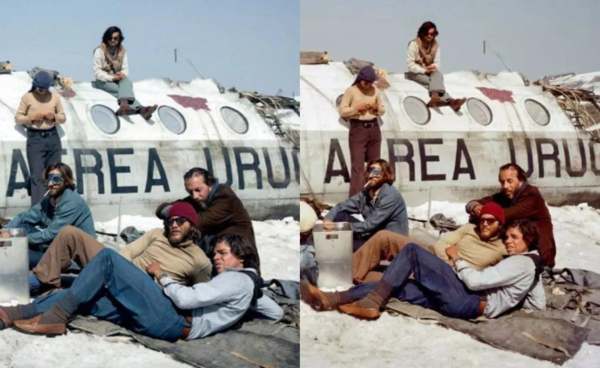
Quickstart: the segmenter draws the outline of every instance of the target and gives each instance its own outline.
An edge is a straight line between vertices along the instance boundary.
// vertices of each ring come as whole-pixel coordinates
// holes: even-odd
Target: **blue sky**
[[[228,88],[234,86],[239,89],[274,94],[281,88],[286,96],[299,95],[299,0],[270,1],[266,0],[241,1],[237,0],[182,0],[160,1],[155,0],[101,1],[75,0],[43,1],[23,0],[3,4],[0,13],[0,22],[3,31],[0,40],[0,60],[10,60],[15,70],[28,70],[35,66],[56,70],[79,81],[92,80],[92,52],[100,44],[103,32],[110,26],[116,25],[121,28],[126,38],[124,45],[128,51],[131,78],[135,81],[152,77],[166,77],[176,80],[191,80],[198,75],[182,56],[174,63],[174,49],[178,48],[198,69],[205,77],[215,79]]]
[[[600,71],[600,50],[598,37],[600,33],[600,23],[596,20],[600,12],[600,0],[505,0],[501,1],[483,0],[456,0],[452,1],[436,0],[373,0],[369,1],[301,0],[301,50],[306,51],[328,51],[332,59],[339,61],[355,57],[373,62],[389,70],[401,72],[406,69],[406,50],[408,42],[416,36],[417,30],[424,21],[430,20],[437,24],[442,54],[442,71],[477,70],[484,72],[497,72],[506,68],[488,48],[487,54],[483,55],[483,39],[487,40],[491,49],[499,53],[512,70],[522,72],[530,79],[535,79],[548,75],[569,72],[579,73]]]

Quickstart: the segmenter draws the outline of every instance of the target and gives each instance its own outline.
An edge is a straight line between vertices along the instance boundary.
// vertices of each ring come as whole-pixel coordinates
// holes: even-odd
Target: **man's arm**
[[[27,100],[27,95],[26,95],[21,98],[19,106],[15,116],[15,123],[21,125],[30,126],[32,123],[31,119],[27,116],[27,115],[29,108],[29,104]]]
[[[159,205],[156,210],[155,214],[158,218],[163,220],[167,219],[168,215],[168,213],[172,205],[177,202],[186,202],[190,204],[191,204],[195,209],[193,200],[188,195],[188,197],[172,202],[166,202]]]
[[[55,214],[52,222],[50,222],[46,228],[38,232],[28,235],[29,242],[35,244],[42,244],[51,242],[65,226],[74,224],[77,219],[81,216],[81,207],[77,205],[74,201],[66,201],[59,205]],[[41,205],[39,214],[41,214]]]
[[[457,260],[456,265],[458,276],[470,290],[476,291],[511,285],[525,278],[529,277],[533,280],[535,276],[535,268],[532,261],[525,257],[513,256],[502,261],[496,265],[486,268],[479,272],[473,268],[464,260]]]
[[[447,263],[451,264],[450,260],[445,251],[449,247],[457,244],[468,231],[469,225],[464,225],[454,231],[444,234],[434,245],[434,252],[437,257],[443,260]]]
[[[353,99],[353,92],[350,86],[344,93],[342,100],[340,104],[339,111],[340,117],[345,118],[349,118],[358,116],[359,114],[355,107],[351,107]]]
[[[384,115],[386,111],[382,101],[381,94],[382,93],[378,90],[377,89],[376,96],[377,113],[376,115],[380,116]]]
[[[54,121],[56,125],[64,124],[66,121],[66,115],[63,108],[60,97],[57,93],[55,96],[56,100],[55,113],[55,121]]]
[[[251,309],[257,312],[268,319],[277,320],[281,319],[284,315],[283,309],[274,301],[264,294],[262,297],[257,300],[256,306],[252,306]]]
[[[420,65],[416,62],[419,56],[418,45],[414,42],[410,42],[407,52],[407,65],[408,71],[418,74],[424,74],[426,70],[423,66]]]
[[[406,207],[401,197],[394,194],[388,194],[380,197],[378,200],[377,206],[374,212],[366,218],[363,222],[359,222],[351,224],[353,230],[360,233],[364,232],[368,232],[376,229],[386,221],[390,219],[394,211],[399,204],[404,207],[406,211]]]
[[[236,282],[232,282],[232,278],[225,278],[221,277],[213,279],[209,282],[196,284],[189,287],[178,284],[169,277],[161,279],[165,293],[179,309],[188,310],[218,304],[237,299],[241,296],[245,290],[253,290],[253,286],[249,278],[244,276],[245,281],[236,278]],[[236,271],[226,271],[230,273]]]
[[[143,253],[150,243],[154,240],[156,236],[155,231],[163,231],[160,229],[156,229],[145,233],[142,237],[130,243],[121,249],[119,250],[119,254],[128,260],[131,261]]]
[[[470,214],[474,214],[475,207],[480,206],[482,206],[488,203],[493,201],[493,197],[492,196],[488,196],[477,200],[472,200],[467,203],[466,208],[466,212]]]
[[[102,62],[105,57],[101,49],[97,48],[94,52],[93,59],[93,67],[95,78],[100,81],[111,82],[113,81],[113,77],[108,73],[102,69]]]
[[[353,196],[347,199],[346,201],[339,203],[332,208],[324,218],[333,222],[335,218],[340,212],[346,211],[352,213],[360,213],[360,197],[364,195],[361,191]]]

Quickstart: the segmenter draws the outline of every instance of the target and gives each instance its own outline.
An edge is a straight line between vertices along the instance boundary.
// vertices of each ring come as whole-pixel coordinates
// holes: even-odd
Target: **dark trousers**
[[[68,293],[74,297],[78,304],[77,314],[92,315],[127,328],[137,333],[154,338],[170,341],[177,341],[182,334],[186,321],[171,301],[151,277],[112,249],[102,249],[81,272],[69,289],[51,295],[36,298],[33,302],[37,313],[42,313],[46,311]],[[34,316],[23,316],[23,318],[30,318]]]
[[[55,128],[48,131],[40,132],[28,131],[28,135],[26,147],[28,164],[30,172],[31,196],[31,204],[32,206],[40,202],[43,198],[46,191],[46,187],[42,181],[42,174],[46,167],[55,163],[61,162],[61,157],[62,147],[59,135]]]
[[[369,233],[359,233],[353,232],[353,252],[356,252],[364,243],[370,239],[373,234]],[[335,216],[334,222],[345,222],[354,223],[361,221],[357,219],[350,213],[345,211],[341,211]]]
[[[361,191],[365,184],[364,172],[365,164],[373,160],[379,159],[381,155],[381,130],[376,119],[370,122],[373,124],[368,128],[364,127],[363,123],[355,120],[350,120],[349,138],[349,142],[351,161],[351,180],[349,196],[353,196]]]
[[[382,280],[393,288],[391,296],[403,301],[422,306],[422,307],[435,310],[449,317],[464,319],[476,318],[481,297],[479,293],[468,289],[455,273],[451,266],[416,244],[410,242],[398,254],[384,272]],[[368,283],[353,287],[350,290],[353,300],[363,299],[373,288],[378,283]],[[413,273],[414,281],[408,278]]]

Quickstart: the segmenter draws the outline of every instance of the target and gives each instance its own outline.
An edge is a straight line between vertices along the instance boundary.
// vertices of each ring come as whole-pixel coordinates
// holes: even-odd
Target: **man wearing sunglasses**
[[[492,201],[481,209],[481,221],[477,224],[467,224],[442,236],[434,245],[424,244],[416,240],[400,234],[396,234],[389,231],[380,231],[366,242],[353,256],[353,280],[357,284],[380,280],[382,276],[381,272],[376,271],[382,260],[391,261],[408,243],[415,243],[447,263],[453,265],[446,252],[446,248],[457,245],[458,255],[473,268],[477,270],[482,270],[501,261],[502,257],[507,254],[501,238],[501,227],[505,220],[501,207]]]
[[[48,194],[38,203],[28,210],[16,216],[6,227],[11,228],[25,228],[28,235],[29,249],[29,266],[32,270],[38,263],[49,245],[64,227],[70,225],[80,229],[92,237],[96,237],[92,214],[87,204],[77,191],[72,172],[69,166],[63,163],[54,163],[47,167],[42,176]]]
[[[350,222],[355,235],[354,246],[355,251],[359,248],[372,236],[380,230],[384,230],[408,236],[408,217],[405,203],[402,196],[396,188],[392,185],[395,180],[394,170],[388,162],[382,159],[377,159],[369,163],[365,171],[366,186],[360,192],[345,201],[334,206],[324,219],[324,230],[331,230],[335,228],[332,222]],[[352,214],[361,214],[364,220],[360,221],[353,217]]]
[[[407,61],[408,72],[405,74],[406,78],[414,81],[428,88],[430,96],[430,100],[428,106],[432,108],[448,105],[455,111],[459,111],[462,105],[466,102],[466,98],[456,99],[452,98],[446,91],[444,83],[443,75],[440,71],[441,58],[440,55],[439,45],[436,39],[438,33],[436,25],[429,21],[422,24],[418,31],[417,37],[408,44]]]
[[[551,216],[545,201],[538,189],[529,183],[525,171],[517,164],[510,163],[502,166],[499,170],[498,178],[501,188],[499,193],[479,199],[470,201],[466,206],[466,211],[476,219],[481,215],[481,210],[484,205],[491,202],[498,203],[503,209],[507,221],[516,220],[528,220],[534,223],[539,233],[539,252],[545,266],[554,267],[555,263],[556,249]]]
[[[206,282],[211,278],[212,264],[203,251],[193,243],[201,236],[198,228],[197,216],[194,209],[189,203],[177,202],[171,207],[167,218],[164,222],[164,228],[158,228],[147,232],[140,238],[121,249],[118,253],[144,271],[151,263],[158,262],[166,273],[174,280],[179,283],[190,286],[200,282]],[[33,271],[33,275],[30,279],[30,289],[33,295],[61,288],[61,273],[68,269],[72,260],[83,269],[96,254],[106,247],[88,234],[74,227],[67,227],[58,234],[37,266]]]
[[[46,189],[42,179],[42,174],[47,166],[61,161],[62,144],[56,127],[65,123],[66,119],[59,94],[48,91],[54,81],[48,72],[41,71],[35,75],[30,91],[22,97],[15,118],[15,123],[27,127],[27,158],[30,171],[31,201],[32,206],[38,203],[43,199]]]
[[[126,51],[122,44],[124,37],[122,32],[118,27],[114,26],[108,28],[103,35],[101,45],[94,50],[93,61],[93,68],[96,79],[94,87],[105,91],[117,98],[119,105],[116,115],[122,115],[141,114],[143,118],[147,120],[151,119],[153,112],[157,109],[157,105],[149,106],[142,106],[140,102],[135,98],[132,81],[128,77],[129,73],[128,64],[128,59]]]

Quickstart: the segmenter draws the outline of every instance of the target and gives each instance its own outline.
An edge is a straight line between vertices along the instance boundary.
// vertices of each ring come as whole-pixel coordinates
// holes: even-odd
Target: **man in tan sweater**
[[[346,89],[339,107],[340,117],[348,121],[350,125],[349,134],[349,142],[351,161],[351,180],[349,197],[359,193],[365,185],[364,170],[364,164],[381,158],[381,133],[378,118],[386,112],[379,91],[373,84],[377,79],[377,75],[373,67],[367,66],[360,70],[353,84]]]
[[[197,226],[197,215],[190,203],[178,202],[171,207],[168,218],[165,222],[165,229],[153,229],[119,251],[119,254],[134,264],[139,268],[145,271],[148,265],[157,262],[161,264],[161,268],[174,280],[178,283],[190,286],[200,282],[206,282],[210,280],[212,264],[205,254],[194,242],[200,235]],[[76,228],[68,226],[59,233],[33,272],[34,281],[30,279],[30,285],[41,284],[41,289],[45,291],[61,287],[61,273],[67,270],[73,259],[81,268],[85,267],[96,254],[105,247],[86,233]]]
[[[43,199],[46,188],[42,182],[42,174],[47,166],[61,162],[62,147],[56,126],[65,123],[66,117],[59,95],[48,91],[54,81],[47,72],[41,71],[34,77],[30,91],[23,96],[15,116],[15,123],[27,127],[27,156],[30,173],[31,189],[31,202],[32,206],[38,203]]]
[[[479,225],[467,224],[452,232],[446,234],[432,246],[418,243],[414,239],[398,234],[386,231],[380,231],[362,246],[353,256],[353,278],[355,283],[360,284],[367,282],[378,281],[383,273],[374,271],[379,265],[382,260],[391,261],[408,243],[416,243],[450,265],[454,263],[448,258],[445,249],[454,245],[458,246],[459,257],[478,271],[493,265],[501,261],[506,252],[501,236],[501,227],[504,222],[504,215],[500,206],[492,202],[482,207]]]

